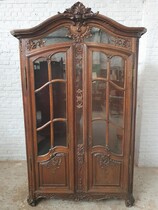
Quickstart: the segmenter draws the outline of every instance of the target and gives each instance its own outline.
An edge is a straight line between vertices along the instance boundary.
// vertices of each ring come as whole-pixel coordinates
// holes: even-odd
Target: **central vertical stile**
[[[85,146],[83,140],[83,133],[84,121],[83,108],[84,104],[83,99],[83,53],[84,47],[83,43],[74,43],[74,59],[75,79],[74,83],[75,89],[75,121],[76,139],[75,143],[76,147],[75,151],[76,157],[76,191],[78,192],[83,191],[84,187],[84,158]]]

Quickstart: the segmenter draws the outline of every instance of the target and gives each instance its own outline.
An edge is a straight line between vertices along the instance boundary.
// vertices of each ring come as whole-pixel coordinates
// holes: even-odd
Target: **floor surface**
[[[114,200],[98,201],[94,202],[90,201],[79,201],[53,200],[42,200],[36,207],[32,207],[28,205],[26,200],[28,192],[27,191],[27,180],[26,161],[1,161],[0,164],[0,210],[35,210],[33,209],[42,210],[72,210],[70,209],[77,210],[124,210],[128,209],[135,210],[158,210],[158,168],[135,168],[134,187],[134,196],[136,201],[134,207],[129,208],[125,207],[124,200]]]

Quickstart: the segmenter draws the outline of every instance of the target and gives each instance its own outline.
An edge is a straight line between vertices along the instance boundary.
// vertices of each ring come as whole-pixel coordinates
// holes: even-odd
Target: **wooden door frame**
[[[34,52],[27,55],[27,66],[29,76],[28,79],[28,83],[30,91],[29,93],[30,95],[30,102],[31,122],[32,126],[31,133],[31,137],[32,145],[34,149],[33,157],[35,167],[34,182],[36,192],[39,193],[56,192],[56,189],[50,188],[40,187],[39,184],[39,174],[38,163],[48,161],[53,154],[56,153],[64,152],[69,153],[69,166],[67,170],[68,175],[69,173],[70,188],[69,190],[63,189],[59,189],[60,194],[61,193],[73,193],[74,191],[74,178],[73,174],[74,168],[74,158],[72,158],[74,155],[74,144],[73,140],[74,136],[73,126],[73,103],[72,96],[73,98],[72,78],[74,78],[70,76],[73,74],[72,68],[73,70],[72,63],[72,47],[70,43],[64,43],[66,44],[61,43],[63,44],[58,44],[51,46],[45,47],[45,49],[39,50],[34,51]],[[70,94],[67,94],[67,109],[69,129],[67,136],[67,140],[69,141],[68,149],[62,146],[52,148],[47,154],[38,157],[37,152],[37,147],[36,143],[38,141],[33,139],[36,138],[36,130],[35,107],[34,86],[34,74],[33,61],[40,57],[44,57],[49,55],[53,56],[51,55],[55,54],[61,52],[65,52],[66,54],[67,72],[67,92]]]
[[[92,65],[91,60],[92,62],[92,56],[91,56],[93,51],[98,52],[102,52],[106,54],[113,55],[118,55],[124,58],[126,64],[125,67],[125,89],[124,112],[124,139],[122,145],[122,149],[123,147],[124,154],[120,155],[117,155],[107,150],[106,154],[110,154],[111,158],[117,161],[121,161],[122,166],[121,167],[121,171],[122,171],[120,176],[121,178],[119,187],[104,186],[104,190],[100,189],[96,189],[92,190],[90,189],[90,185],[89,176],[87,176],[87,180],[88,180],[87,184],[89,188],[88,192],[108,192],[119,193],[117,192],[123,193],[128,191],[128,179],[129,177],[127,176],[129,169],[130,152],[131,138],[131,134],[130,136],[131,130],[132,108],[132,78],[133,72],[132,74],[133,53],[130,51],[119,49],[116,47],[112,47],[105,44],[101,44],[87,43],[88,60],[87,63],[88,63],[87,67],[88,73],[87,92],[89,96],[88,96],[87,100],[88,100],[87,104],[91,104],[91,99],[90,84],[91,80],[90,80]],[[88,114],[91,113],[91,109],[89,106],[89,113],[88,111],[87,116],[88,122],[87,127],[91,127],[90,123],[91,115]],[[98,146],[97,150],[96,151],[103,153],[105,152],[103,148]],[[87,151],[88,155],[88,159],[91,157],[91,152],[90,147]],[[90,138],[88,132],[87,134],[87,140],[92,140],[92,138]],[[92,159],[91,158],[91,163],[87,162],[89,163],[87,164],[92,164]],[[88,174],[93,173],[88,171],[87,175]],[[90,170],[89,165],[87,169],[88,170]],[[128,142],[125,141],[125,139],[128,139]]]

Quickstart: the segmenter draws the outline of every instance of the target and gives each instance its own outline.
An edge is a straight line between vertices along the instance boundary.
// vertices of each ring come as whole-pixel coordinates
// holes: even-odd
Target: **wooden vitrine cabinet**
[[[104,16],[97,13],[93,13],[90,8],[86,8],[82,3],[78,2],[64,12],[52,17],[39,25],[33,28],[22,30],[13,30],[11,34],[19,39],[20,47],[21,73],[24,109],[29,188],[28,204],[32,205],[36,205],[36,201],[42,197],[63,197],[71,199],[94,199],[121,198],[125,199],[127,207],[133,205],[134,199],[132,194],[133,182],[133,168],[135,121],[137,74],[138,48],[139,37],[146,32],[145,28],[126,27]]]

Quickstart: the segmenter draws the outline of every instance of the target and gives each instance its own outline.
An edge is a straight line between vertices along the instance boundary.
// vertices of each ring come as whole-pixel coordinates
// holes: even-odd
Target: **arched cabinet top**
[[[121,24],[103,15],[101,15],[97,12],[98,13],[93,13],[91,9],[92,8],[87,8],[80,2],[76,2],[71,8],[67,9],[62,13],[58,13],[57,15],[53,16],[40,24],[32,28],[26,29],[20,29],[11,31],[12,35],[19,39],[28,38],[33,38],[43,36],[43,35],[48,33],[61,26],[69,26],[71,32],[69,33],[74,33],[75,35],[78,39],[78,41],[81,41],[83,37],[87,35],[87,33],[90,33],[90,26],[94,25],[95,26],[109,31],[114,34],[126,37],[132,37],[139,38],[146,32],[146,28],[142,27],[128,27]],[[75,39],[77,38],[73,37],[71,38]]]

